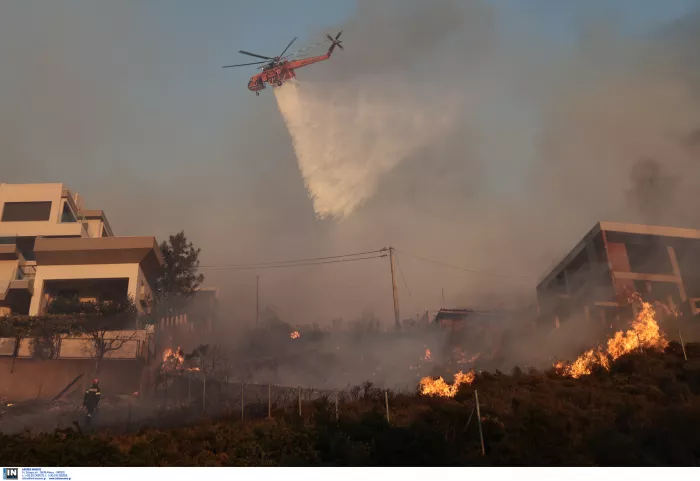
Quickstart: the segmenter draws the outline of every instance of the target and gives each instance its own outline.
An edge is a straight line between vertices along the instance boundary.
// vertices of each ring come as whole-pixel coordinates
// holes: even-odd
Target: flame
[[[554,365],[555,369],[563,375],[575,378],[590,374],[595,366],[601,366],[609,371],[612,362],[624,355],[639,349],[664,349],[668,344],[655,318],[656,310],[650,303],[642,301],[640,294],[635,294],[630,298],[631,302],[637,301],[641,303],[641,308],[629,329],[625,332],[619,331],[608,341],[605,349],[600,347],[588,350],[572,363],[559,362]]]
[[[296,339],[300,338],[300,333],[297,331],[292,331],[290,334],[290,338],[292,339]]]
[[[475,378],[475,374],[473,370],[466,373],[466,374],[460,371],[454,375],[454,381],[452,385],[447,384],[441,376],[437,379],[433,379],[430,377],[423,377],[420,381],[421,394],[426,395],[445,397],[454,397],[462,384],[471,384]]]
[[[461,348],[455,347],[453,351],[457,360],[457,364],[469,364],[475,362],[481,355],[481,353],[478,353],[470,358],[467,358],[465,352],[460,349]]]
[[[425,354],[423,358],[424,361],[430,362],[432,361],[432,357],[430,349],[426,347],[425,350]]]
[[[7,407],[11,407],[15,404],[12,403],[9,403],[8,402]]]
[[[164,351],[162,363],[163,369],[168,370],[175,370],[182,369],[184,362],[184,356],[180,347],[179,347],[174,351],[171,349],[167,349]]]

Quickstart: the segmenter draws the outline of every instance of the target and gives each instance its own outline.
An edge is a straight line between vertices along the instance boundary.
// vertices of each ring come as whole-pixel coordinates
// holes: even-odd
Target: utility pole
[[[257,329],[259,326],[259,275],[256,275],[256,323],[255,325]]]
[[[395,274],[395,253],[393,247],[389,247],[391,273],[393,294],[393,302],[395,321],[395,326],[398,331],[400,328],[400,324],[399,303],[397,286]]]

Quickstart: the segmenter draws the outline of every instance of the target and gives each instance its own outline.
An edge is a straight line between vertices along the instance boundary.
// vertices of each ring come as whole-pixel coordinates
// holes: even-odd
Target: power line
[[[533,276],[521,276],[498,273],[465,268],[458,266],[448,264],[437,261],[420,256],[418,256],[395,248],[393,249],[414,258],[445,267],[463,271],[478,274],[488,275],[498,277],[510,278],[525,279],[533,279]]]
[[[281,264],[287,264],[296,263],[317,261],[342,258],[353,257],[371,254],[377,254],[383,251],[381,250],[377,250],[373,251],[369,251],[352,254],[339,255],[322,257],[308,258],[283,261],[275,261],[254,263],[238,264],[217,264],[200,266],[200,268],[238,268],[247,267],[270,266]]]
[[[219,266],[221,267],[210,266],[212,271],[225,271],[248,270],[283,268],[294,267],[311,266],[345,262],[349,262],[387,257],[387,253],[386,254],[378,255],[345,259],[328,260],[316,262],[312,262],[292,264],[272,265],[259,265],[237,266]]]
[[[410,289],[408,286],[402,270],[398,256],[395,256],[397,261],[397,264],[399,268],[399,271],[401,275],[402,279],[409,294],[409,297],[412,297]]]

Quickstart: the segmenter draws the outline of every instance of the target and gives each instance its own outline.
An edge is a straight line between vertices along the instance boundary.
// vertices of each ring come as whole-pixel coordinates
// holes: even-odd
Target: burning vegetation
[[[475,371],[470,371],[466,373],[460,371],[455,374],[453,384],[447,384],[443,378],[434,379],[430,377],[425,377],[420,380],[420,392],[424,395],[446,397],[451,398],[455,396],[462,384],[472,384],[475,378]]]
[[[655,308],[650,303],[644,302],[639,294],[634,294],[629,301],[641,304],[641,308],[632,323],[631,328],[625,331],[618,331],[607,343],[606,347],[599,346],[585,352],[571,363],[559,361],[553,366],[560,374],[574,378],[589,375],[597,365],[609,371],[612,362],[624,355],[637,350],[649,349],[662,350],[669,344],[657,323]]]
[[[296,339],[300,338],[300,332],[295,330],[290,333],[290,338],[292,339]]]

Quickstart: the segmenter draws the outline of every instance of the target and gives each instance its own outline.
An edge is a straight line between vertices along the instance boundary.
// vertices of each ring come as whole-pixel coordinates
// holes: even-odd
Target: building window
[[[105,228],[103,226],[102,230],[102,234],[101,237],[108,237],[108,234]]]
[[[48,221],[50,217],[52,202],[48,201],[46,202],[5,202],[2,217],[2,222],[42,221]]]
[[[626,246],[629,262],[632,272],[655,274],[673,274],[673,267],[671,263],[667,247],[661,243],[652,241],[652,242],[643,244],[629,243]]]
[[[67,201],[63,204],[63,208],[61,216],[61,223],[72,223],[77,222],[76,216],[75,215],[72,211]]]

